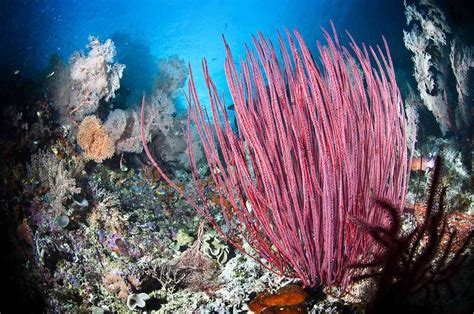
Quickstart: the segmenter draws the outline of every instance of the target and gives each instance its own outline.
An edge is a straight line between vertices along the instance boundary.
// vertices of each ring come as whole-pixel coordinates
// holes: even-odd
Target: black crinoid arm
[[[447,189],[442,183],[443,163],[442,158],[438,156],[432,176],[428,194],[426,200],[426,208],[421,221],[410,232],[402,232],[402,211],[387,200],[374,198],[374,200],[380,209],[386,212],[389,218],[387,225],[382,226],[355,219],[355,223],[372,237],[381,249],[375,251],[374,255],[351,265],[354,272],[352,279],[354,284],[363,280],[370,280],[374,289],[371,294],[371,298],[367,308],[367,313],[373,313],[411,309],[428,309],[435,295],[437,301],[441,300],[439,292],[455,293],[452,283],[452,278],[465,262],[469,255],[468,251],[472,245],[473,231],[462,237],[460,245],[453,245],[459,239],[457,230],[448,227],[445,199]]]

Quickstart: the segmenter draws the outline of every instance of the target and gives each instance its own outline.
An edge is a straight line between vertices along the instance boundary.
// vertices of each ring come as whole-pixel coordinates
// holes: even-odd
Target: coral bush
[[[157,89],[151,97],[150,102],[146,110],[145,132],[152,132],[155,136],[150,146],[155,157],[168,166],[177,169],[181,168],[190,169],[189,161],[187,153],[186,128],[186,117],[182,115],[178,115],[172,99],[161,90]],[[196,133],[194,133],[192,138],[193,146],[197,160],[202,160],[203,155],[198,144]],[[155,120],[153,124],[146,122],[150,120],[149,115],[154,116]]]
[[[414,75],[423,104],[432,112],[440,126],[441,130],[444,134],[451,130],[453,126],[452,118],[445,94],[445,85],[444,81],[446,77],[444,62],[440,57],[446,49],[447,42],[446,35],[451,32],[444,15],[438,8],[429,1],[425,1],[423,5],[429,10],[430,14],[422,14],[418,7],[414,4],[409,5],[405,2],[405,11],[407,23],[412,28],[404,32],[404,38],[405,46],[413,53]]]
[[[159,70],[154,85],[154,91],[145,107],[144,133],[147,143],[152,142],[151,146],[156,157],[171,168],[176,169],[183,168],[190,169],[187,154],[187,144],[185,132],[186,120],[185,115],[178,115],[175,104],[179,88],[184,84],[188,73],[183,60],[174,56],[167,59],[159,59],[158,64]],[[143,147],[140,136],[139,115],[138,110],[132,107],[125,110],[117,109],[111,111],[104,124],[110,138],[115,144],[115,153],[142,153]],[[195,154],[199,161],[202,157],[199,147],[193,139]]]
[[[126,152],[131,153],[140,153],[143,149],[140,136],[140,122],[138,113],[133,108],[125,110],[117,109],[110,112],[108,117],[104,124],[104,127],[110,139],[115,144],[115,153],[122,153]],[[158,120],[161,114],[155,111],[152,103],[146,110],[149,113],[145,129],[147,142],[150,142],[154,134],[152,131],[158,127]]]
[[[86,116],[79,126],[77,134],[77,144],[83,149],[85,156],[97,162],[101,162],[106,159],[112,157],[115,151],[115,147],[113,142],[109,136],[101,121],[96,116]]]
[[[197,94],[192,73],[187,98],[190,108],[190,120],[194,122],[200,137],[211,173],[212,183],[206,185],[213,187],[218,194],[221,211],[217,214],[210,205],[198,172],[192,149],[190,155],[196,187],[203,204],[198,205],[165,175],[152,156],[143,137],[144,151],[165,180],[188,200],[194,208],[207,218],[220,235],[240,250],[254,257],[262,266],[271,268],[277,273],[300,279],[307,286],[324,285],[345,287],[351,276],[346,266],[377,249],[375,242],[352,223],[350,217],[366,218],[372,223],[385,223],[387,216],[371,200],[373,195],[388,198],[398,205],[404,204],[409,175],[410,154],[406,142],[406,123],[404,109],[396,83],[393,67],[387,45],[385,55],[380,48],[360,49],[353,40],[350,45],[355,57],[340,44],[334,29],[334,40],[325,32],[327,46],[318,45],[322,66],[317,65],[299,33],[295,32],[300,51],[296,47],[293,37],[288,33],[289,50],[280,36],[280,46],[283,56],[281,65],[270,42],[260,34],[254,41],[256,52],[248,52],[246,60],[241,63],[242,75],[238,75],[228,44],[225,68],[229,87],[235,106],[238,135],[231,128],[225,104],[220,98],[207,70],[207,63],[203,61],[204,76],[209,90],[212,118],[205,113]],[[249,243],[253,252],[243,250],[242,241]],[[141,120],[145,121],[145,103],[143,99]],[[377,65],[373,66],[368,50]]]
[[[154,137],[151,146],[154,156],[164,164],[171,168],[177,169],[181,168],[190,169],[188,156],[186,152],[187,148],[187,144],[185,131],[186,125],[186,115],[178,114],[175,103],[187,78],[189,73],[184,61],[175,56],[170,57],[158,60],[158,72],[154,84],[154,89],[148,104],[146,119],[149,120],[149,115],[155,116],[156,122],[154,126],[148,123],[145,129],[146,132],[151,127]],[[203,155],[197,142],[197,134],[193,134],[192,140],[196,158],[198,161],[202,160]]]
[[[118,141],[122,136],[125,131],[127,124],[127,112],[121,109],[115,109],[109,113],[108,117],[105,122],[104,126],[110,138],[114,143]]]
[[[114,43],[108,38],[103,44],[95,37],[89,35],[88,54],[81,51],[73,53],[70,57],[69,65],[65,65],[60,59],[55,58],[50,65],[52,72],[50,80],[48,82],[49,92],[53,98],[53,103],[60,115],[60,122],[80,121],[87,115],[93,114],[97,111],[100,99],[107,101],[115,96],[115,91],[119,88],[125,65],[112,62],[116,53]]]
[[[155,79],[154,84],[154,90],[159,90],[166,95],[172,97],[176,96],[176,92],[183,86],[188,76],[188,71],[184,61],[177,56],[169,56],[171,57],[159,59],[157,63],[158,67],[158,73]]]
[[[47,192],[51,200],[51,204],[53,211],[56,215],[62,214],[66,212],[64,205],[64,203],[74,195],[80,192],[80,188],[76,185],[76,181],[65,165],[65,161],[60,159],[50,151],[39,150],[37,153],[33,154],[27,168],[29,178],[36,181],[42,187],[47,190]]]
[[[432,0],[426,0],[410,4],[405,1],[405,12],[407,24],[410,28],[404,31],[404,40],[406,48],[413,53],[414,75],[422,103],[434,116],[440,127],[441,132],[445,135],[449,132],[467,133],[471,123],[470,112],[471,105],[467,99],[469,92],[469,72],[474,65],[473,48],[462,44],[459,39],[452,40],[449,44],[449,38],[451,31],[444,13],[436,6]],[[450,75],[454,75],[456,82],[457,101],[453,104],[449,102],[452,92],[448,83]],[[451,66],[452,73],[448,71]]]
[[[473,107],[468,98],[470,95],[470,88],[473,87],[469,85],[471,70],[474,66],[474,47],[470,47],[461,43],[457,38],[451,42],[450,61],[452,70],[456,80],[456,89],[458,96],[458,104],[456,110],[456,120],[457,126],[460,130],[464,127],[469,127],[471,123],[472,115],[473,114],[468,111]]]

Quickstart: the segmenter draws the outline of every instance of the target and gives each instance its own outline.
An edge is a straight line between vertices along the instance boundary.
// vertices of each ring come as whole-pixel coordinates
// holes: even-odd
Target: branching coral
[[[80,188],[76,186],[76,182],[71,173],[66,167],[64,160],[60,160],[56,155],[48,151],[40,150],[32,156],[30,164],[28,166],[28,177],[37,181],[44,188],[49,192],[47,192],[51,200],[51,205],[56,215],[65,213],[64,202],[69,199],[75,194],[80,193]]]
[[[456,88],[458,96],[458,105],[456,109],[456,122],[459,129],[470,125],[472,117],[468,110],[473,106],[468,99],[469,93],[469,73],[471,68],[474,67],[474,47],[470,47],[462,44],[457,40],[453,40],[449,57],[450,57],[451,67],[456,80]]]
[[[109,38],[102,45],[96,37],[90,36],[89,39],[90,42],[88,46],[89,52],[87,56],[83,52],[78,52],[72,55],[70,59],[70,75],[73,80],[78,93],[82,98],[76,107],[72,108],[70,113],[74,116],[76,120],[80,120],[84,116],[93,113],[97,110],[100,98],[106,101],[115,96],[115,92],[120,86],[120,79],[125,68],[124,64],[113,63],[113,58],[115,55],[115,46]]]
[[[176,94],[176,93],[184,84],[188,75],[188,71],[184,61],[177,56],[172,56],[165,59],[159,59],[157,63],[158,65],[158,74],[155,80],[154,85],[154,90],[159,90],[167,96],[173,98]]]
[[[146,114],[144,125],[145,137],[148,144],[153,140],[153,144],[154,153],[164,162],[171,167],[179,168],[182,167],[189,168],[188,158],[186,153],[187,145],[185,133],[186,117],[178,115],[175,105],[175,100],[180,87],[184,84],[188,73],[183,61],[174,56],[167,59],[161,59],[158,61],[159,69],[154,86],[154,90],[152,95],[145,108]],[[116,153],[140,153],[143,149],[140,136],[140,132],[138,111],[132,107],[126,110],[116,109],[110,112],[108,117],[104,124],[111,140],[115,143]],[[195,145],[197,159],[200,159],[199,148]]]
[[[409,4],[405,0],[405,11],[407,23],[410,29],[404,31],[404,38],[405,46],[413,53],[414,75],[423,104],[432,112],[438,123],[443,134],[450,132],[466,133],[470,125],[469,103],[466,98],[469,94],[468,77],[468,73],[473,64],[472,48],[461,44],[458,40],[452,40],[449,55],[448,54],[448,38],[451,30],[442,11],[430,0],[424,0],[417,4]],[[456,79],[457,105],[450,104],[449,99],[451,95],[448,82],[449,74],[449,63]],[[452,111],[455,106],[455,116]]]
[[[111,233],[121,235],[126,235],[127,233],[123,215],[120,212],[120,200],[118,194],[111,192],[100,186],[95,182],[92,181],[89,183],[94,201],[94,207],[88,219],[91,226],[101,229],[107,230]]]
[[[404,38],[405,46],[413,53],[414,75],[418,86],[418,90],[425,106],[433,113],[443,133],[447,133],[452,127],[452,119],[445,94],[445,68],[440,57],[444,52],[446,44],[446,34],[450,32],[443,13],[428,0],[422,3],[432,15],[423,15],[415,4],[408,5],[405,0],[405,12],[407,21],[407,25],[411,26],[410,30],[404,32]]]
[[[102,211],[107,209],[116,207],[121,204],[118,195],[115,193],[110,192],[103,188],[99,187],[99,185],[92,181],[89,183],[93,196],[97,203],[96,209],[99,211]]]
[[[140,153],[143,149],[140,136],[140,124],[139,115],[135,109],[122,110],[116,109],[110,112],[104,126],[111,140],[115,145],[117,153],[127,152],[134,153]],[[172,99],[165,95],[161,91],[157,91],[149,104],[146,106],[147,118],[145,122],[145,130],[147,143],[151,141],[154,135],[158,132],[162,132],[168,136],[174,130],[175,118],[175,108]]]
[[[112,62],[116,52],[114,44],[109,38],[103,44],[95,37],[89,35],[88,54],[81,51],[72,54],[69,61],[69,66],[65,65],[60,59],[56,58],[54,62],[50,65],[53,75],[48,82],[49,92],[53,98],[53,104],[59,112],[61,122],[80,121],[87,115],[94,114],[97,110],[101,99],[107,101],[115,96],[115,91],[119,88],[125,65]]]

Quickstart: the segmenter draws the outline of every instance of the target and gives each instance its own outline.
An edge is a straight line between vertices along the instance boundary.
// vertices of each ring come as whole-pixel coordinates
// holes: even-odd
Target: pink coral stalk
[[[384,226],[389,219],[372,199],[375,196],[389,200],[399,207],[404,206],[409,174],[409,160],[405,131],[406,125],[402,101],[396,84],[392,61],[385,41],[386,56],[380,48],[359,48],[351,37],[351,52],[340,44],[334,29],[334,41],[325,30],[326,47],[318,43],[319,63],[312,56],[298,32],[294,32],[296,40],[287,32],[288,47],[279,35],[279,44],[282,57],[278,58],[272,43],[260,34],[253,40],[255,51],[248,49],[246,59],[240,62],[241,74],[236,69],[229,46],[224,41],[227,52],[225,71],[235,110],[238,135],[231,128],[226,107],[210,77],[205,58],[202,65],[209,93],[212,116],[205,111],[198,98],[191,69],[187,100],[189,104],[189,124],[193,123],[201,139],[215,189],[219,195],[221,210],[217,214],[205,195],[191,148],[190,156],[195,184],[203,202],[200,207],[166,177],[153,159],[144,140],[145,151],[153,164],[168,182],[186,198],[196,210],[205,216],[222,236],[247,254],[278,273],[299,278],[305,286],[326,285],[339,285],[345,287],[351,276],[348,265],[366,257],[378,248],[373,240],[355,225],[353,218]],[[250,245],[250,250],[242,249],[241,238]]]

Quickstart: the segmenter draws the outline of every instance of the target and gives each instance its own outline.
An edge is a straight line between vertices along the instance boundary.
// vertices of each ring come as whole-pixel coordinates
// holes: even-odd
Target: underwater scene
[[[1,294],[0,313],[474,313],[473,229],[474,225],[474,2],[465,0],[136,0],[5,0],[0,3],[1,190],[0,215],[2,278],[5,290]]]

